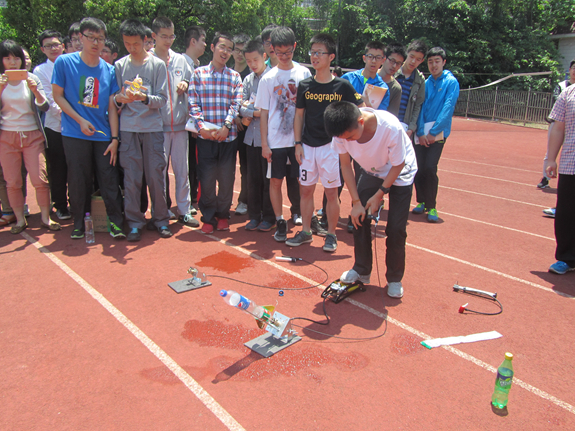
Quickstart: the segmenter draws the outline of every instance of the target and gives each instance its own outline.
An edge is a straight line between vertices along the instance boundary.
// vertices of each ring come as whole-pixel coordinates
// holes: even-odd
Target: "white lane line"
[[[473,161],[454,159],[446,157],[442,157],[441,160],[446,160],[459,162],[466,163],[481,165],[486,166],[498,168],[504,170],[515,170],[524,172],[535,173],[541,173],[542,175],[542,170],[540,171],[529,170],[520,168],[505,166],[496,165],[492,164],[484,163]]]
[[[245,430],[229,413],[182,368],[163,350],[100,293],[81,277],[40,243],[25,232],[20,234],[33,245],[65,273],[69,276],[106,309],[111,314],[159,359],[166,367],[171,370],[211,412],[230,430],[238,431]]]
[[[508,183],[522,185],[532,187],[536,187],[532,184],[524,183],[498,178],[486,176],[467,173],[441,169],[438,171],[462,175],[470,176],[485,179],[491,180],[500,181]]]
[[[533,206],[540,208],[546,208],[546,206],[542,206],[541,204],[536,204],[520,201],[502,197],[486,194],[467,190],[449,187],[441,185],[438,187],[450,190],[451,190],[478,195],[491,198],[503,200],[507,201],[526,205]]]
[[[237,251],[260,261],[284,272],[312,285],[316,284],[317,282],[288,269],[239,246],[234,245],[230,242],[209,234],[204,235],[215,241],[232,248]],[[364,304],[350,298],[345,298],[346,301],[370,313],[383,319],[387,319],[388,322],[417,336],[426,340],[434,338],[414,328]],[[536,395],[555,404],[573,414],[575,414],[575,407],[561,400],[550,394],[514,377],[513,382],[519,386]],[[451,346],[441,346],[450,352],[495,374],[497,369],[489,364]],[[478,268],[521,282],[548,290],[550,289],[502,273],[448,256],[419,247],[413,246],[424,251],[428,251],[459,262],[469,264]],[[318,286],[318,289],[323,290],[323,286]],[[193,228],[187,227],[192,230],[198,230],[197,228]],[[572,298],[570,295],[563,295]]]
[[[465,220],[474,222],[482,224],[515,232],[532,236],[548,240],[555,241],[555,238],[541,235],[508,227],[487,222],[466,217],[454,214],[441,211],[441,214],[443,214],[458,218]],[[416,205],[410,205],[414,207]]]

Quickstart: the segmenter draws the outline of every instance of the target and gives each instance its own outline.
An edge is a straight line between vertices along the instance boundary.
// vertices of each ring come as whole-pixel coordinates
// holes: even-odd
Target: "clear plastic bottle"
[[[257,318],[267,320],[266,317],[269,318],[269,314],[266,309],[261,306],[259,306],[254,302],[234,291],[230,290],[221,290],[220,293],[225,302],[234,307],[239,308],[247,312]]]
[[[492,397],[492,405],[499,409],[504,409],[508,402],[508,396],[511,386],[514,373],[512,361],[513,357],[512,353],[506,352],[504,360],[497,370],[497,374],[494,391]]]
[[[89,244],[93,244],[95,243],[95,239],[93,221],[90,215],[90,213],[86,213],[85,220],[84,218],[85,226],[85,235],[86,243]]]

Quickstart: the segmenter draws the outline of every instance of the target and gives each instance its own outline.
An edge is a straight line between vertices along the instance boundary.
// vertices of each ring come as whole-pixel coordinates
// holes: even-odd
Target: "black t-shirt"
[[[304,117],[305,121],[302,137],[302,142],[312,147],[320,147],[331,142],[331,138],[326,134],[323,115],[328,105],[337,101],[347,101],[359,105],[363,102],[362,98],[355,90],[349,81],[335,77],[330,83],[318,83],[312,76],[300,82],[298,86],[296,108],[305,109],[305,113]]]

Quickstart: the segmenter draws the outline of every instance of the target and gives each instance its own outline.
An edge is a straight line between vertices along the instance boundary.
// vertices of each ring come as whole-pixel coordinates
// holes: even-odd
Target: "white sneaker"
[[[248,205],[242,202],[239,202],[235,210],[235,214],[238,215],[243,215],[247,214],[248,210]]]
[[[402,283],[400,282],[388,282],[388,289],[387,293],[389,297],[396,298],[401,298],[403,295],[403,290]]]
[[[197,211],[195,207],[191,205],[190,208],[189,214],[193,216],[193,215],[197,215]]]
[[[301,215],[297,214],[293,214],[293,221],[296,226],[301,226],[303,222],[302,223],[302,219]]]
[[[168,210],[169,216],[171,221],[172,220],[176,220],[177,218],[174,213],[170,210]]]
[[[342,282],[346,284],[352,284],[358,281],[360,281],[364,284],[369,284],[370,282],[370,274],[366,275],[359,275],[355,270],[351,269],[352,270],[346,271],[341,275],[340,280]]]

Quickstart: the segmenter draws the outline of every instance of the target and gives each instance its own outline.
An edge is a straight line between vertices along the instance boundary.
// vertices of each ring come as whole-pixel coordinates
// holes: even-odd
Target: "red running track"
[[[1,381],[0,430],[188,430],[248,429],[252,430],[445,429],[575,429],[575,386],[572,381],[575,275],[552,276],[546,270],[554,260],[553,220],[542,217],[541,210],[554,205],[556,189],[538,190],[547,131],[456,118],[440,164],[439,224],[428,224],[422,216],[409,216],[405,297],[397,301],[385,295],[385,240],[380,226],[376,244],[383,289],[379,287],[375,271],[368,289],[339,304],[326,303],[331,322],[327,327],[298,321],[301,326],[344,337],[363,338],[386,334],[376,340],[352,341],[332,338],[298,328],[304,340],[266,360],[242,345],[262,333],[249,316],[226,305],[218,295],[220,289],[235,289],[261,304],[273,304],[283,314],[323,320],[320,289],[278,292],[210,276],[213,286],[177,295],[166,284],[187,277],[187,267],[196,266],[207,273],[274,287],[303,288],[326,278],[317,268],[303,263],[275,263],[272,257],[283,254],[301,257],[328,271],[330,282],[353,265],[353,238],[344,231],[345,216],[338,231],[339,247],[334,256],[321,251],[322,239],[314,236],[314,243],[293,249],[274,241],[271,233],[245,232],[246,217],[232,216],[231,231],[210,235],[173,223],[174,238],[160,239],[155,232],[144,232],[141,243],[116,242],[105,234],[96,234],[97,244],[89,247],[83,242],[70,240],[71,222],[61,232],[49,233],[40,228],[36,205],[29,227],[22,235],[11,235],[5,227],[0,233],[0,267],[3,281],[0,305],[0,375]],[[489,404],[497,367],[506,351],[514,353],[515,379],[506,416],[495,415]],[[458,314],[459,305],[469,301],[470,308],[492,311],[491,303],[452,292],[453,283],[497,292],[505,312],[493,317]],[[501,339],[428,350],[419,344],[423,339],[472,334],[495,330],[504,335]],[[342,215],[349,214],[350,199],[345,191],[342,197]]]

